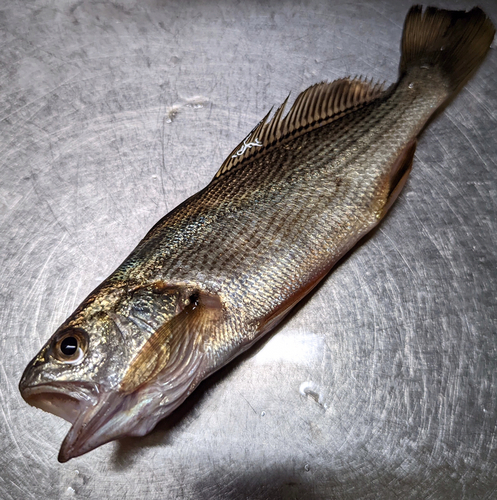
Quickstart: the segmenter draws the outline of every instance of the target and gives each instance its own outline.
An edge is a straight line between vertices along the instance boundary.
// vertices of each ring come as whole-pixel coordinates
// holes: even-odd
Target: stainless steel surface
[[[427,130],[419,143],[410,180],[388,218],[273,335],[204,383],[186,403],[149,436],[112,443],[63,465],[56,462],[57,451],[70,424],[24,404],[16,388],[24,366],[79,302],[122,261],[160,216],[208,183],[225,157],[269,109],[316,82],[359,73],[390,82],[396,79],[402,22],[411,2],[382,0],[359,2],[171,2],[131,1],[110,3],[84,0],[75,2],[4,2],[0,14],[0,170],[1,305],[0,310],[0,499],[50,498],[334,498],[338,499],[497,498],[497,231],[497,133],[497,55],[494,46],[482,68],[447,110]],[[488,0],[477,2],[497,23],[497,3]],[[474,5],[468,1],[444,1],[440,7],[465,9]]]

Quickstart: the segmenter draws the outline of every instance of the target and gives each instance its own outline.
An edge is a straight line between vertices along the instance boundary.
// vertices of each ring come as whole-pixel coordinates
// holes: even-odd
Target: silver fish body
[[[113,274],[96,289],[61,326],[26,369],[20,384],[21,395],[30,403],[74,423],[61,448],[59,459],[63,462],[120,436],[145,434],[183,402],[199,382],[251,346],[258,339],[277,325],[299,300],[311,291],[347,251],[381,221],[403,188],[411,168],[417,137],[435,112],[460,89],[482,61],[494,36],[494,27],[479,8],[466,13],[413,7],[405,20],[399,82],[386,89],[358,78],[318,84],[300,94],[284,119],[282,105],[270,120],[266,117],[228,157],[210,184],[164,217]]]

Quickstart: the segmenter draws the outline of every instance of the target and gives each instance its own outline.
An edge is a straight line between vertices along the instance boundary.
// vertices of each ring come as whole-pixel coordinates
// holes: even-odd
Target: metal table
[[[0,309],[0,499],[36,498],[225,499],[322,498],[344,499],[497,498],[497,167],[497,54],[494,48],[476,76],[420,139],[410,181],[386,220],[275,333],[204,383],[181,408],[146,437],[117,441],[65,464],[57,463],[57,450],[70,424],[25,404],[16,388],[24,367],[53,332],[91,290],[122,261],[155,222],[176,205],[208,183],[228,153],[270,108],[318,81],[359,74],[390,82],[396,79],[402,23],[411,1],[182,1],[4,1],[0,13],[0,240],[1,244]],[[497,5],[494,0],[478,0],[481,7],[497,22]],[[470,8],[472,1],[438,1],[440,7]]]

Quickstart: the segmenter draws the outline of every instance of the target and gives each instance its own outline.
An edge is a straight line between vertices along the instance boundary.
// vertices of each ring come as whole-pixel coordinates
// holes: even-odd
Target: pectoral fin
[[[153,333],[133,360],[121,382],[120,391],[126,393],[133,392],[141,386],[153,380],[166,370],[174,379],[174,372],[185,359],[193,356],[193,350],[202,348],[202,340],[219,320],[222,313],[221,301],[218,297],[200,292],[191,292],[186,300],[181,311],[171,319],[163,324]]]

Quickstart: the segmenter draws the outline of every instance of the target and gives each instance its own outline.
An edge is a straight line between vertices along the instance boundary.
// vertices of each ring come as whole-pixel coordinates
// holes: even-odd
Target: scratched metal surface
[[[39,0],[30,2],[4,1],[0,13],[0,265],[0,499],[119,498],[135,499],[198,498],[258,499],[281,498],[387,499],[406,498],[497,498],[497,314],[495,302],[497,283],[497,172],[495,162],[497,151],[497,55],[494,47],[481,70],[445,113],[425,133],[418,147],[412,176],[394,209],[375,234],[349,257],[295,314],[264,342],[210,379],[172,416],[147,437],[113,443],[63,465],[56,462],[58,448],[70,425],[24,404],[16,388],[24,366],[77,304],[122,261],[144,234],[164,213],[207,184],[226,155],[274,104],[316,82],[361,73],[378,79],[395,80],[401,27],[410,2],[369,1],[177,2],[130,1],[121,3]],[[478,2],[497,22],[497,4],[492,0]],[[439,6],[468,8],[470,1],[444,1]]]

